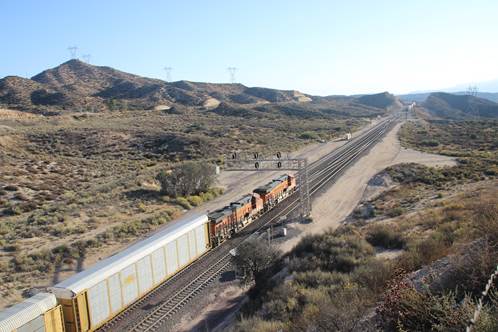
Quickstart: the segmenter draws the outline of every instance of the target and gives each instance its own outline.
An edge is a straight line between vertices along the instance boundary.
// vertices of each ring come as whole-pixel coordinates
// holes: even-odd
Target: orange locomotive
[[[296,186],[296,178],[290,175],[283,175],[264,186],[255,189],[253,193],[249,194],[225,207],[208,214],[208,218],[210,223],[209,230],[212,246],[216,246],[232,236],[264,212],[269,210],[295,190]]]

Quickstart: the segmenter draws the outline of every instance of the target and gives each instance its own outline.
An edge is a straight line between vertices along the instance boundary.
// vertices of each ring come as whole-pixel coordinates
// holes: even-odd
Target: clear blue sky
[[[172,66],[172,80],[184,79],[196,81],[227,82],[229,77],[226,67],[238,66],[237,81],[247,85],[299,90],[315,94],[353,94],[388,90],[397,93],[446,87],[498,78],[498,1],[424,0],[403,1],[263,0],[228,1],[208,0],[159,1],[119,0],[54,1],[48,0],[0,0],[0,27],[1,31],[0,76],[13,75],[29,77],[45,69],[56,66],[69,58],[68,45],[78,45],[80,54],[91,54],[93,64],[105,65],[144,76],[165,78],[164,66]]]

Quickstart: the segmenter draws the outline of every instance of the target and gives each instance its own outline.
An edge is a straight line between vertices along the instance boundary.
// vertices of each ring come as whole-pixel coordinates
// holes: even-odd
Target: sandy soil
[[[431,166],[449,166],[456,165],[455,159],[449,157],[424,153],[409,149],[402,148],[398,139],[397,133],[402,124],[398,124],[386,135],[382,141],[373,148],[344,173],[337,181],[318,197],[315,197],[312,202],[312,211],[313,223],[309,224],[293,224],[288,226],[292,228],[297,228],[299,235],[292,238],[280,245],[283,251],[288,251],[294,247],[304,235],[318,233],[330,228],[335,228],[339,226],[340,222],[350,214],[362,198],[369,181],[374,175],[389,166],[400,163],[415,162]]]

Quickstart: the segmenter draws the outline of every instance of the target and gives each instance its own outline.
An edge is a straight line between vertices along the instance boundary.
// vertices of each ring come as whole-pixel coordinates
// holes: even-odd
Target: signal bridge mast
[[[289,158],[289,156],[284,156],[279,152],[270,156],[266,156],[258,152],[248,153],[233,152],[233,153],[225,157],[224,170],[227,171],[256,171],[258,172],[265,171],[288,170],[297,171],[296,175],[299,193],[300,213],[301,217],[308,217],[311,213],[311,203],[309,190],[308,171],[308,166],[307,159],[303,158]]]

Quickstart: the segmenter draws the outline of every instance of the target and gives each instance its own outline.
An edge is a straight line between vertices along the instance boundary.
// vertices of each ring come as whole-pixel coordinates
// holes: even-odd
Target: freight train
[[[294,176],[286,174],[281,176],[229,205],[210,213],[181,219],[170,224],[152,236],[136,243],[124,250],[99,262],[88,269],[74,275],[49,289],[50,293],[40,293],[0,313],[0,332],[36,332],[40,331],[53,332],[83,332],[96,330],[142,297],[213,248],[222,243],[287,197],[296,189],[296,180]]]

